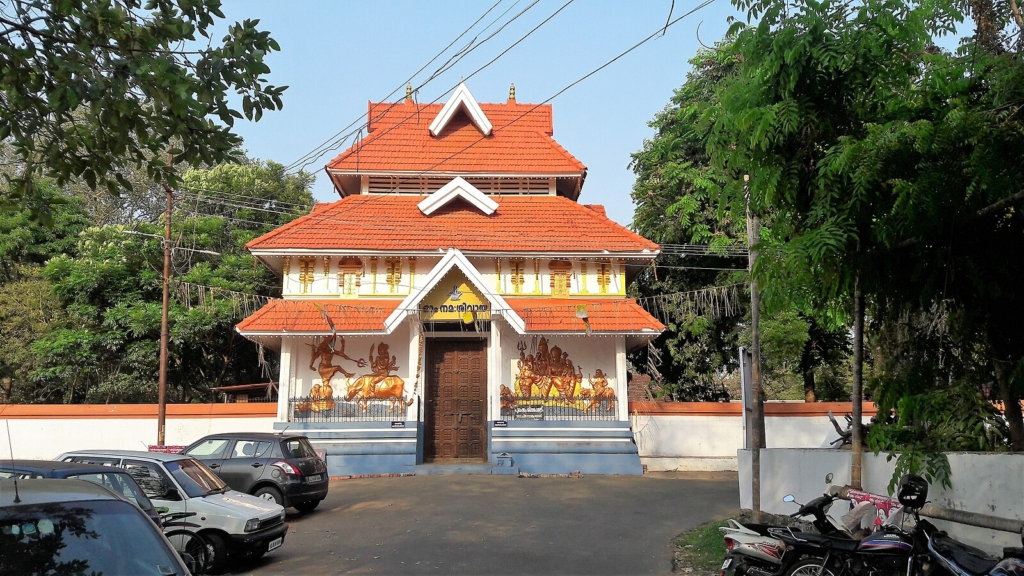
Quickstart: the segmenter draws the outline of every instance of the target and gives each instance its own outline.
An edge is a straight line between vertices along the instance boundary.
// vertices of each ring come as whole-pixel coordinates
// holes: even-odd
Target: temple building
[[[367,135],[326,165],[326,171],[341,198],[248,243],[249,252],[282,276],[282,295],[237,325],[238,333],[281,354],[277,428],[306,433],[317,448],[326,451],[330,474],[431,473],[431,465],[450,464],[484,473],[643,473],[627,413],[627,351],[655,339],[665,327],[625,294],[628,283],[659,254],[659,246],[609,219],[602,206],[579,203],[587,168],[553,139],[552,106],[517,103],[513,86],[506,103],[478,103],[463,83],[446,103],[421,105],[411,100],[369,104]]]

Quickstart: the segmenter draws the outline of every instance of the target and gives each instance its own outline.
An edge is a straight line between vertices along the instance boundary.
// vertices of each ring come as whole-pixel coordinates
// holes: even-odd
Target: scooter
[[[769,576],[777,572],[782,563],[782,557],[786,550],[785,545],[782,541],[770,535],[768,531],[774,526],[759,524],[742,524],[730,518],[729,526],[718,528],[722,532],[726,544],[727,554],[720,571],[720,576]]]
[[[781,573],[787,564],[784,559],[789,560],[794,554],[787,555],[787,550],[798,548],[797,557],[805,553],[802,546],[788,546],[783,538],[788,536],[797,541],[804,540],[794,535],[806,533],[784,527],[760,524],[742,524],[734,520],[729,520],[729,526],[719,528],[725,540],[727,551],[720,573],[721,576],[766,576]],[[801,506],[799,511],[790,516],[797,517],[812,516],[814,528],[823,534],[833,535],[838,538],[849,539],[853,538],[853,527],[838,523],[826,514],[836,497],[826,494]],[[782,501],[795,502],[793,495],[787,495]],[[828,474],[825,479],[826,485],[832,481],[832,475]],[[858,525],[863,514],[850,516],[855,518]]]

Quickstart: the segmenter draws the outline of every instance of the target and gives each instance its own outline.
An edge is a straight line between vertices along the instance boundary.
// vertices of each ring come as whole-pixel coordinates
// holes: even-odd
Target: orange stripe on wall
[[[629,410],[631,414],[658,416],[742,416],[742,405],[737,402],[724,403],[702,402],[629,402]],[[767,402],[764,406],[766,417],[814,417],[825,416],[830,410],[839,421],[843,415],[852,412],[852,404],[848,402],[830,402],[808,403],[799,402],[787,403]],[[874,403],[864,402],[863,407],[863,415],[872,416],[878,412]]]
[[[157,417],[158,408],[156,404],[66,405],[29,405],[0,404],[0,419],[83,419],[102,418],[149,419]],[[277,417],[277,403],[217,403],[213,404],[167,404],[166,415],[167,419],[206,418],[248,418]]]

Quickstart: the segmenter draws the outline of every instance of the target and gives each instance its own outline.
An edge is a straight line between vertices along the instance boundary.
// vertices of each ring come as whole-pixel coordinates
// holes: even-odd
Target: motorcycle
[[[1002,559],[993,558],[982,551],[950,538],[926,520],[920,518],[919,511],[926,501],[927,483],[919,476],[907,475],[899,482],[898,499],[903,509],[903,514],[912,517],[914,527],[907,532],[895,526],[888,526],[879,533],[874,534],[853,545],[822,546],[823,556],[807,555],[788,568],[787,576],[837,576],[869,574],[906,574],[912,576],[930,576],[934,574],[950,574],[954,576],[1024,576],[1024,548],[1006,548]],[[792,544],[782,538],[788,547]]]
[[[808,547],[816,550],[815,546],[805,546],[801,544],[809,533],[783,527],[761,524],[742,524],[734,520],[729,520],[729,526],[718,528],[723,534],[727,550],[727,554],[720,571],[720,576],[766,576],[783,573],[793,558],[809,553]],[[813,517],[812,524],[818,532],[843,540],[852,539],[855,531],[854,523],[859,524],[867,509],[862,507],[859,514],[848,515],[850,524],[842,524],[828,516],[827,512],[837,497],[826,494],[803,505],[792,517]],[[787,495],[782,501],[795,502],[793,495]],[[826,485],[832,481],[832,475],[828,474],[825,479]],[[788,545],[786,539],[792,540],[792,544]]]
[[[900,482],[901,501],[916,523],[914,534],[917,540],[919,549],[925,550],[918,559],[919,573],[926,576],[936,573],[947,573],[956,576],[1024,576],[1024,547],[1012,547],[1004,548],[1002,558],[995,558],[980,550],[951,538],[927,520],[921,519],[918,513],[926,500],[928,487],[925,479],[915,475],[906,475]],[[1024,546],[1024,530],[1020,538]]]

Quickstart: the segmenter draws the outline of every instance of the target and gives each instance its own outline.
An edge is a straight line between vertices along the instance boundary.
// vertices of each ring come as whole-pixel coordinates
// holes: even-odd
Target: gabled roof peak
[[[474,186],[461,177],[457,177],[452,180],[419,202],[417,206],[424,215],[429,215],[456,198],[463,199],[486,215],[491,215],[497,210],[498,204]]]
[[[437,137],[454,117],[460,109],[464,111],[476,127],[486,136],[490,135],[492,131],[492,125],[478,103],[463,82],[457,88],[430,125],[429,130],[432,135]]]

